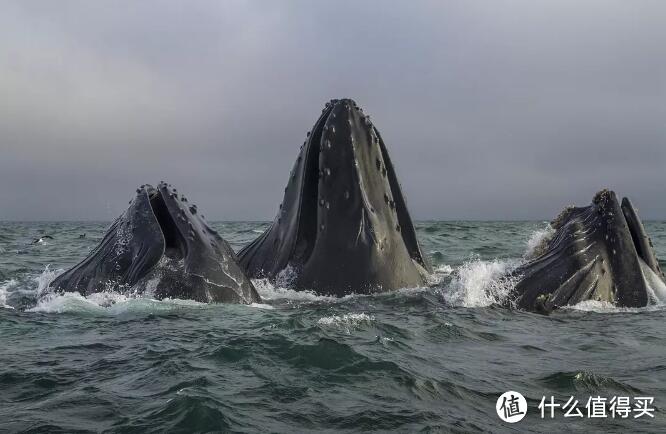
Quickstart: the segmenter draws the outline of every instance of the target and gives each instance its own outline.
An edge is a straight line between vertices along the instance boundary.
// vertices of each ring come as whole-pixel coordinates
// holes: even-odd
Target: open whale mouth
[[[168,184],[162,182],[155,188],[149,185],[143,185],[136,190],[136,195],[126,210],[110,227],[98,246],[81,262],[55,279],[50,285],[57,291],[77,291],[84,295],[104,289],[131,288],[136,292],[149,291],[154,298],[177,298],[208,302],[250,303],[261,299],[252,284],[242,271],[231,248],[214,229],[209,226],[194,204],[189,204],[186,198]]]
[[[623,198],[621,205],[613,191],[603,190],[595,195],[591,205],[583,207],[568,207],[550,225],[556,230],[542,254],[519,267],[515,274],[520,278],[514,289],[517,295],[516,304],[520,307],[537,310],[550,311],[563,305],[573,305],[586,300],[607,302],[620,307],[642,307],[665,298],[666,288],[663,275],[650,240],[636,211],[629,199]]]
[[[652,303],[661,303],[666,302],[666,284],[664,281],[664,275],[662,271],[658,260],[654,252],[652,242],[646,232],[636,210],[631,203],[629,199],[625,197],[622,201],[621,206],[622,212],[635,248],[641,270],[648,292],[648,297]]]
[[[151,208],[163,235],[165,244],[164,253],[167,258],[175,260],[181,260],[185,258],[187,254],[187,244],[167,205],[162,189],[168,189],[167,185],[161,185],[156,189],[149,188],[147,192],[150,205]]]
[[[290,174],[279,211],[271,227],[258,238],[239,252],[239,261],[249,276],[274,278],[288,266],[295,270],[298,277],[294,285],[302,289],[313,289],[326,294],[344,294],[352,290],[361,291],[387,290],[424,284],[423,276],[429,267],[420,249],[413,224],[392,163],[383,140],[374,125],[352,99],[341,99],[328,102],[303,144]]]
[[[627,226],[637,254],[650,268],[655,268],[655,272],[661,273],[659,264],[654,254],[652,243],[645,230],[639,218],[635,209],[628,198],[624,197],[621,204],[624,219]]]

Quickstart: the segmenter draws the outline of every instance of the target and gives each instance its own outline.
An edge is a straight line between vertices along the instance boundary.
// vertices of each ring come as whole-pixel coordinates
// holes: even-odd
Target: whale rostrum
[[[344,295],[352,292],[365,293],[425,285],[428,265],[417,240],[415,230],[391,160],[382,137],[369,118],[351,98],[328,102],[301,148],[291,173],[277,216],[269,228],[256,240],[239,252],[239,260],[249,276],[275,278],[286,269],[294,272],[290,284],[297,289],[313,290],[321,294]]]

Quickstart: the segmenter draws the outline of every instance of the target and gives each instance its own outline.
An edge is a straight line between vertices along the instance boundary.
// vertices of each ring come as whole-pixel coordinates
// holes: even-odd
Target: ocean
[[[48,285],[59,273],[81,260],[100,240],[109,222],[0,222],[0,432],[357,432],[364,431],[433,432],[626,432],[666,432],[663,409],[666,405],[666,310],[661,306],[627,310],[589,301],[545,316],[498,306],[509,295],[511,283],[498,277],[517,266],[548,231],[546,222],[453,222],[425,221],[416,223],[419,239],[435,270],[428,288],[409,288],[387,293],[333,298],[295,291],[259,279],[254,282],[264,302],[252,305],[208,305],[185,300],[155,300],[108,292],[82,297],[77,294],[49,295]],[[212,224],[237,251],[268,227],[268,222],[219,222]],[[508,390],[523,394],[529,406],[525,418],[513,425],[502,421],[495,410],[498,397]],[[630,399],[633,407],[638,398],[652,398],[653,417],[633,412],[625,418],[611,416],[609,401],[623,397]],[[666,222],[645,222],[662,266],[666,267]],[[565,417],[561,407],[541,417],[539,402],[552,399],[559,404],[576,401],[583,417]],[[606,417],[588,417],[588,399],[605,400]]]

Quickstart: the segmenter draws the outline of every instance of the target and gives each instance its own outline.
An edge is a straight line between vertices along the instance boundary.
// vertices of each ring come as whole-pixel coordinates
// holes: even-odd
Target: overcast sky
[[[550,219],[569,203],[588,204],[596,190],[606,186],[632,198],[643,218],[666,218],[666,1],[376,1],[57,1],[17,1],[0,3],[0,220],[112,220],[124,210],[137,185],[167,180],[199,205],[208,219],[273,219],[291,168],[306,134],[330,98],[352,97],[371,116],[386,142],[415,219]]]

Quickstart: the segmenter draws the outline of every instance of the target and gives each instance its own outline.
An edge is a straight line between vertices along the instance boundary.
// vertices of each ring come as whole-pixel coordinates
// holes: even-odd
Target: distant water
[[[666,432],[666,311],[659,306],[642,309],[618,309],[591,303],[545,316],[500,308],[492,302],[504,299],[510,289],[496,278],[519,262],[547,231],[545,222],[431,222],[417,224],[419,237],[436,270],[430,288],[406,289],[374,296],[320,297],[255,281],[264,303],[252,306],[208,305],[180,300],[131,299],[115,294],[45,296],[48,283],[60,272],[82,259],[101,239],[107,223],[0,223],[0,431],[64,432],[93,431],[123,432],[224,431],[260,432],[451,431],[462,432],[514,430],[540,432],[637,431]],[[537,406],[542,397],[553,395],[560,404],[575,395],[583,412],[588,396],[654,397],[655,419],[565,419],[560,411],[553,420],[541,420]],[[498,396],[509,389],[523,393],[529,402],[528,417],[513,426],[500,421],[494,408]],[[268,224],[250,222],[213,224],[236,250],[256,237]],[[646,226],[660,258],[666,258],[666,222],[649,222]],[[54,237],[35,244],[31,242],[46,233]]]

